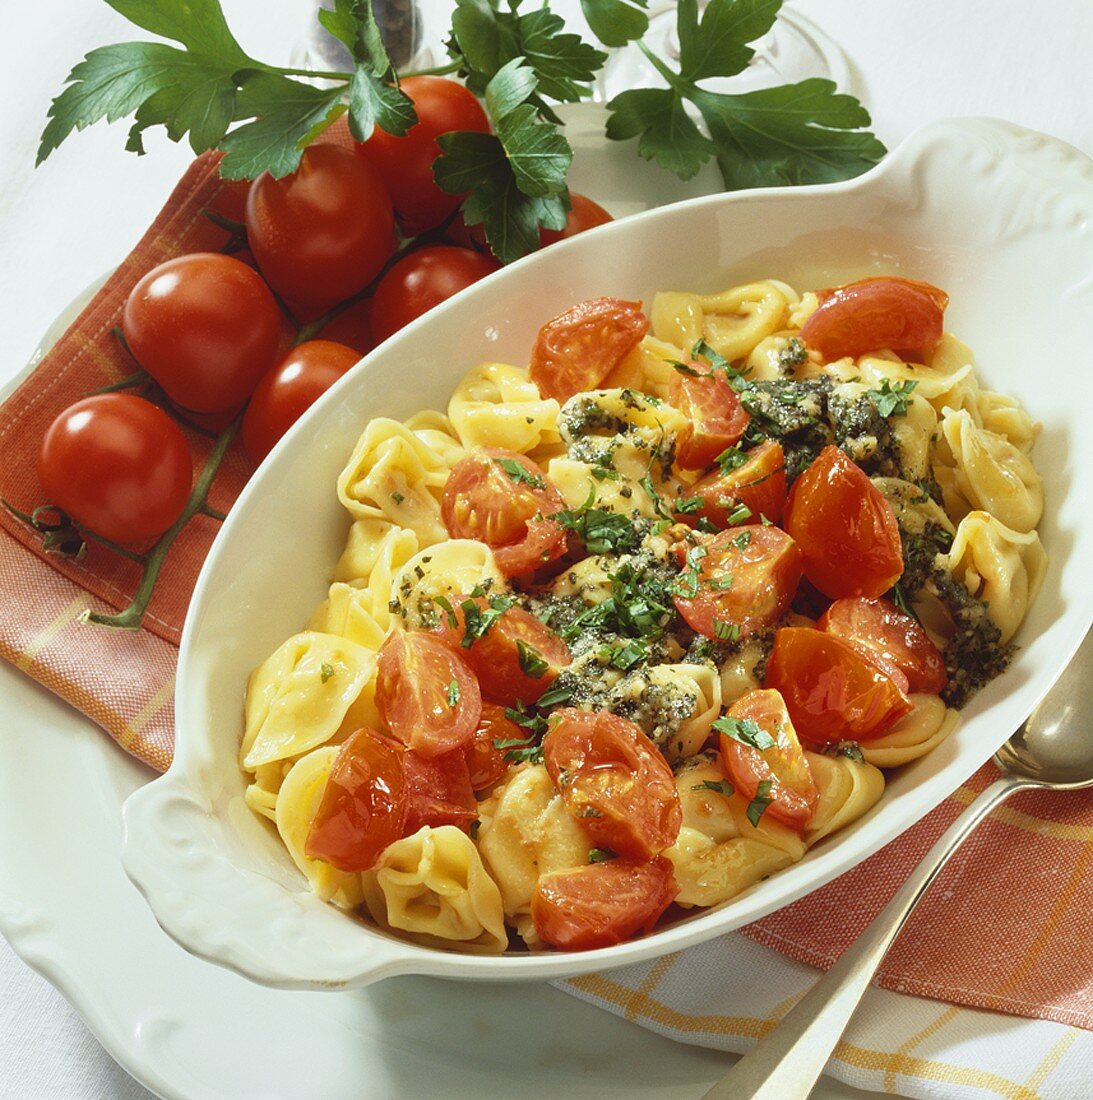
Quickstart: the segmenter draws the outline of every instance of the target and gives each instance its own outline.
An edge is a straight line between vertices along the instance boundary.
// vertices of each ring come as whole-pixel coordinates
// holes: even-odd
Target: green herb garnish
[[[543,677],[549,671],[550,665],[543,657],[541,653],[521,639],[516,641],[520,670],[530,677],[538,679]]]
[[[447,698],[448,706],[453,709],[458,705],[461,696],[459,682],[453,678],[448,685],[447,692]]]
[[[607,848],[594,848],[589,851],[588,858],[588,863],[593,864],[608,861],[617,858],[617,854],[614,850]]]
[[[892,386],[891,382],[887,379],[883,379],[879,389],[871,389],[867,391],[865,396],[872,402],[881,416],[888,417],[895,415],[906,415],[909,398],[917,385],[917,381],[909,380]]]
[[[762,751],[775,747],[777,743],[774,737],[752,720],[748,719],[739,719],[726,716],[715,720],[712,724],[712,728],[747,746]]]
[[[515,598],[496,595],[489,597],[487,608],[482,609],[473,598],[462,601],[461,607],[464,617],[464,634],[460,642],[461,647],[470,648],[478,639],[483,637],[502,616],[509,609],[516,603]]]
[[[773,800],[770,794],[773,781],[768,779],[759,783],[755,797],[750,801],[746,810],[746,814],[749,821],[754,827],[758,827],[759,822],[764,812]]]
[[[718,640],[725,641],[731,643],[736,643],[740,637],[740,628],[739,624],[715,620],[714,627],[715,634]]]
[[[334,676],[334,670],[331,664],[325,662],[321,664],[320,671],[320,681],[324,684]]]
[[[700,783],[692,786],[691,790],[707,790],[722,794],[723,796],[728,797],[735,793],[735,789],[733,785],[726,780],[717,781],[705,780]]]
[[[510,458],[494,459],[495,464],[501,468],[514,483],[523,483],[534,489],[542,489],[546,487],[543,478],[531,473],[522,463]]]

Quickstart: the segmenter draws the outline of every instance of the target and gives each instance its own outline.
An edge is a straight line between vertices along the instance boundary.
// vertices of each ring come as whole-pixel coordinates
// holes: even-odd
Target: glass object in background
[[[701,84],[713,91],[736,94],[817,78],[833,80],[842,92],[855,93],[850,68],[842,51],[811,20],[783,6],[770,32],[751,44],[756,53],[744,71],[733,77],[704,80]],[[626,90],[638,87],[663,87],[666,83],[635,42],[611,51],[597,86],[597,98],[606,101]],[[676,7],[674,3],[652,8],[644,43],[651,52],[674,68],[678,68],[680,47],[676,29]]]

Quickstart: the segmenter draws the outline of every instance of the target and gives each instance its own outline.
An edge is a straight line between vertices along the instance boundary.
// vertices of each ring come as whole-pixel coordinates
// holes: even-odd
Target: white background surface
[[[190,160],[189,150],[152,137],[143,160],[123,152],[125,125],[98,126],[68,141],[41,169],[33,170],[34,151],[49,102],[73,64],[91,47],[132,37],[127,24],[99,0],[51,0],[6,11],[5,33],[0,41],[0,233],[0,293],[6,334],[0,366],[0,385],[21,368],[62,306],[131,249]],[[871,110],[877,132],[890,147],[925,120],[955,115],[997,115],[1056,135],[1093,154],[1093,115],[1087,64],[1093,53],[1093,7],[1083,0],[1043,0],[1033,8],[1016,0],[922,0],[914,5],[886,0],[800,0],[796,5],[845,48],[855,69],[856,91]],[[61,996],[22,963],[0,939],[0,1097],[123,1098],[149,1096],[112,1063]],[[291,0],[223,0],[229,20],[245,49],[272,61],[283,60],[302,26],[304,3]]]

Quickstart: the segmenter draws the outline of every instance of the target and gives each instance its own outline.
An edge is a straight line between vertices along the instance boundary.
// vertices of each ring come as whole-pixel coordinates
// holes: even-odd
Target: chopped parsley
[[[731,573],[725,573],[719,577],[709,578],[706,582],[708,587],[714,590],[723,591],[731,589],[734,584],[734,575]]]
[[[440,607],[444,612],[449,624],[452,629],[458,629],[458,618],[455,611],[450,602],[445,596],[433,596],[433,602]]]
[[[494,748],[503,751],[505,760],[514,763],[530,762],[534,764],[543,763],[543,750],[542,745],[535,742],[533,738],[523,739],[494,739],[493,744]]]
[[[462,648],[470,648],[478,639],[482,638],[501,617],[508,610],[515,604],[516,598],[496,595],[489,597],[487,608],[483,609],[471,598],[463,601],[461,606],[464,616],[465,630],[460,643]]]
[[[752,536],[750,531],[743,531],[737,535],[731,540],[738,549],[743,550],[750,544]]]
[[[321,664],[320,671],[320,681],[324,684],[334,676],[334,668],[328,663],[325,662]]]
[[[889,379],[883,379],[880,388],[868,390],[866,396],[872,403],[880,415],[887,418],[893,415],[906,415],[908,401],[917,384],[916,380],[908,380],[893,386]]]
[[[606,646],[601,649],[600,655],[607,665],[625,672],[642,662],[648,660],[650,653],[648,645],[640,639],[631,639],[622,646]]]
[[[749,507],[743,503],[739,503],[727,517],[727,525],[731,526],[743,523],[748,519],[752,517],[752,513]]]
[[[569,701],[573,693],[573,688],[568,686],[555,686],[550,689],[541,695],[536,705],[540,708],[548,708],[563,702]]]
[[[797,337],[791,337],[783,348],[778,352],[778,364],[783,373],[790,374],[794,368],[804,365],[808,360],[807,346]]]
[[[823,747],[822,753],[827,756],[847,758],[858,763],[865,763],[865,757],[859,742],[847,740],[829,743]]]
[[[695,496],[686,498],[677,497],[675,503],[675,512],[679,514],[692,514],[696,512],[703,506],[704,500],[703,496]]]
[[[707,555],[707,550],[705,546],[694,546],[686,552],[686,571],[681,574],[672,590],[672,594],[687,599],[692,599],[697,595],[699,586],[701,562]]]
[[[546,718],[530,711],[518,700],[515,708],[506,707],[504,712],[507,719],[529,731],[529,738],[518,742],[511,742],[511,745],[523,744],[527,741],[542,737],[547,732],[548,726]],[[495,741],[495,747],[499,747]]]
[[[538,679],[543,677],[549,670],[549,664],[543,657],[541,653],[521,639],[517,639],[516,643],[520,670],[530,677]]]
[[[618,471],[606,466],[598,465],[593,467],[591,471],[592,475],[596,480],[601,481],[606,480],[615,481],[620,481],[620,475]]]
[[[588,863],[593,864],[608,861],[617,858],[617,854],[614,850],[607,848],[594,848],[589,851],[588,858]]]
[[[762,816],[773,799],[770,794],[773,780],[768,779],[760,782],[755,796],[749,803],[745,813],[753,827],[757,827]]]
[[[624,553],[637,548],[640,537],[633,522],[626,516],[593,507],[596,492],[593,488],[584,504],[578,510],[564,510],[555,514],[552,518],[579,537],[590,554]]]
[[[673,518],[665,509],[660,495],[653,482],[650,471],[646,473],[638,482],[648,495],[658,516],[667,521],[669,525],[673,522]]]
[[[758,750],[762,751],[775,747],[777,742],[769,733],[752,720],[748,719],[743,720],[726,716],[715,720],[712,724],[712,728],[743,744]]]
[[[458,680],[452,679],[448,685],[447,690],[447,698],[448,706],[454,709],[459,703],[461,694]]]
[[[395,503],[400,504],[404,502],[405,498],[401,492],[396,491],[391,494],[391,496]]]
[[[696,791],[703,790],[707,790],[722,794],[723,796],[728,797],[735,793],[735,789],[733,785],[726,780],[717,781],[705,780],[703,782],[693,785],[691,789]]]
[[[720,467],[722,473],[725,474],[737,469],[748,461],[749,457],[747,452],[743,451],[740,447],[734,445],[721,452],[715,460]]]
[[[544,489],[545,485],[543,478],[532,473],[521,463],[511,458],[494,459],[494,461],[513,482],[526,484],[533,489]]]
[[[740,628],[739,624],[715,620],[714,626],[715,634],[718,640],[734,643],[740,640]]]

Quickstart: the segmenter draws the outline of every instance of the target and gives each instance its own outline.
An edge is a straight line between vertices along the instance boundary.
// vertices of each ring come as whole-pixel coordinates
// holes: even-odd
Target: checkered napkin
[[[1037,1020],[993,1031],[994,1052],[962,1038],[982,1014],[901,998],[898,1011],[876,989],[869,994],[875,1011],[854,1026],[835,1064],[856,1084],[919,1096],[1093,1097],[1093,1048],[1080,1030],[1093,1027],[1093,801],[1088,794],[1052,795],[1026,791],[996,811],[952,861],[886,960],[878,981],[882,989]],[[134,755],[160,771],[170,763],[173,744],[173,680],[182,621],[197,573],[216,531],[216,521],[197,515],[172,549],[141,631],[121,632],[82,625],[77,617],[87,606],[100,610],[125,607],[139,578],[132,564],[92,544],[81,561],[45,554],[35,533],[5,513],[0,515],[0,655],[84,712]],[[760,1035],[808,984],[808,967],[828,967],[890,898],[916,862],[991,776],[989,764],[944,804],[886,848],[830,885],[736,934],[645,966],[565,983],[565,989],[680,1040],[740,1050]],[[25,512],[43,502],[35,471],[39,440],[56,414],[79,397],[133,371],[111,333],[132,284],[155,264],[180,253],[221,248],[226,234],[201,213],[208,207],[238,218],[241,192],[217,177],[215,155],[204,155],[192,165],[143,239],[49,352],[0,408],[0,495]],[[216,478],[210,504],[227,511],[250,471],[242,452],[233,447]],[[210,449],[212,437],[188,431],[196,468]],[[1072,1067],[1079,1058],[1089,1087],[1076,1092]]]

